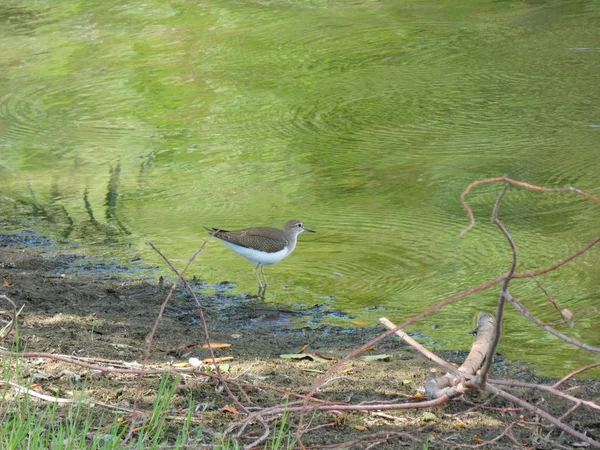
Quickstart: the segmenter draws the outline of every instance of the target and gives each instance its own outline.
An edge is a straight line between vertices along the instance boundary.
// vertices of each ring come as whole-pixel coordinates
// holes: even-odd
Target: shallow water
[[[301,235],[294,255],[265,271],[271,286],[266,300],[308,306],[326,302],[369,324],[382,315],[399,322],[444,298],[498,276],[510,266],[510,248],[488,219],[500,186],[478,188],[470,198],[479,226],[460,238],[458,234],[468,223],[458,197],[472,180],[503,175],[550,187],[573,185],[598,196],[600,165],[600,8],[598,2],[426,1],[173,1],[36,2],[11,0],[0,4],[0,182],[4,228],[26,226],[63,241],[82,243],[90,252],[147,267],[162,263],[144,243],[151,240],[181,266],[206,237],[203,225],[230,228],[260,225],[281,227],[288,219],[298,218],[318,233]],[[544,194],[510,190],[500,214],[519,246],[521,272],[554,264],[596,237],[600,206],[570,194]],[[581,321],[570,335],[600,346],[600,256],[595,248],[572,264],[541,279],[559,305],[572,309]],[[549,372],[591,361],[593,357],[558,343],[510,310],[500,351],[508,356],[534,360]],[[430,341],[453,348],[466,347],[477,310],[495,310],[496,288],[449,307],[416,327]],[[214,240],[190,272],[211,282],[233,280],[240,292],[255,290],[251,265]],[[557,320],[557,314],[532,280],[514,282],[510,291],[545,321]]]

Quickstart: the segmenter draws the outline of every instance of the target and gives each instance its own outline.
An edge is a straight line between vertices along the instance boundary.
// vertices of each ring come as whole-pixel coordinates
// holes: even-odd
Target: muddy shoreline
[[[84,265],[79,255],[49,247],[50,240],[26,233],[19,235],[0,235],[0,292],[24,307],[19,320],[20,347],[32,352],[47,352],[116,361],[141,362],[146,348],[145,339],[172,284],[167,277],[164,283],[156,283],[142,277],[123,275],[124,269],[110,264]],[[227,282],[214,285],[213,294],[201,297],[212,342],[232,344],[215,352],[218,357],[234,357],[228,363],[231,376],[247,382],[274,386],[298,393],[305,393],[331,364],[328,358],[338,359],[383,332],[382,326],[348,328],[325,326],[316,328],[298,327],[298,323],[315,315],[328,313],[321,304],[301,311],[233,294]],[[461,402],[452,402],[434,410],[390,412],[386,418],[357,414],[342,415],[322,414],[314,418],[316,424],[330,424],[306,435],[305,444],[318,445],[362,439],[381,431],[410,431],[429,424],[430,428],[413,436],[380,443],[377,448],[421,448],[427,438],[431,448],[454,448],[453,442],[472,445],[496,437],[514,417],[515,413],[496,411],[469,411],[470,406]],[[397,338],[393,337],[380,342],[369,354],[389,354],[389,360],[371,362],[358,358],[347,363],[342,374],[319,392],[320,399],[355,403],[410,398],[422,390],[426,373],[432,364]],[[183,364],[191,358],[208,358],[208,351],[199,347],[205,341],[193,298],[180,287],[169,303],[155,335],[150,364]],[[217,389],[215,380],[191,377],[181,380],[171,407],[185,408],[191,396],[205,404],[202,420],[208,430],[221,430],[234,418],[222,410],[232,401]],[[89,395],[95,400],[127,408],[132,406],[137,381],[135,376],[97,373],[88,382]],[[31,360],[26,362],[32,376],[36,376],[41,390],[49,395],[66,394],[70,381],[63,373],[86,374],[86,369],[52,360]],[[495,366],[497,376],[534,382],[542,380],[528,365],[505,361],[500,356]],[[578,429],[599,438],[600,421],[581,409],[576,411],[571,421]],[[528,400],[543,403],[546,410],[559,415],[570,407],[569,403],[530,392]],[[598,399],[600,388],[598,379],[572,382],[581,397]],[[258,389],[251,397],[256,407],[282,403],[281,393]],[[140,408],[151,408],[158,377],[147,377]],[[282,359],[279,355],[299,352],[307,344],[307,352],[322,354],[324,361]],[[553,438],[533,448],[563,448],[574,440],[554,432]],[[513,432],[524,444],[535,445],[536,436],[527,426]],[[449,361],[460,364],[469,349],[442,352]],[[516,443],[502,438],[493,448],[516,448]],[[7,318],[7,305],[0,304],[0,317]],[[205,284],[195,279],[191,284],[199,290]],[[472,402],[483,402],[484,398],[472,398]],[[495,407],[508,406],[496,401]]]

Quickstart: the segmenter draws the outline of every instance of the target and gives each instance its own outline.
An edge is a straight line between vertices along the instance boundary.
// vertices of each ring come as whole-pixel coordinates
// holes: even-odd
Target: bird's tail
[[[210,234],[214,236],[215,235],[220,232],[225,232],[228,230],[224,230],[217,228],[211,228],[204,226],[204,227]]]

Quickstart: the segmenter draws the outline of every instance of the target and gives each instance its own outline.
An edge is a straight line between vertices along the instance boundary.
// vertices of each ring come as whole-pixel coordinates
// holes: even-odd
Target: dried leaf
[[[190,366],[190,362],[181,362],[177,363],[173,363],[173,367],[181,368]]]
[[[411,397],[414,398],[420,398],[424,395],[422,393],[418,392],[416,393]]]
[[[211,342],[210,347],[214,349],[218,349],[227,348],[231,347],[232,344],[224,343],[217,343]],[[209,348],[208,344],[203,344],[202,343],[201,348]]]
[[[235,407],[234,405],[227,405],[223,407],[221,411],[223,413],[235,414],[239,414],[239,412]]]
[[[483,439],[482,439],[478,437],[475,437],[471,439],[471,442],[475,443],[479,443],[483,442]]]
[[[316,373],[320,374],[324,374],[326,372],[318,369],[307,368],[302,370],[305,372]]]
[[[359,327],[365,327],[369,326],[369,323],[364,321],[354,320],[352,320],[349,322]]]
[[[357,430],[362,431],[367,431],[368,428],[364,426],[360,425],[356,425],[353,427]]]
[[[324,357],[322,357],[317,354],[311,354],[313,355],[309,355],[310,359],[311,359],[316,362],[318,362],[325,363],[330,361],[332,359],[328,359]]]
[[[390,355],[385,354],[381,354],[379,355],[371,355],[363,356],[362,359],[368,362],[379,361],[389,361],[391,357],[390,356]]]
[[[372,351],[376,348],[373,346],[371,346],[366,348],[365,347],[364,352],[366,352]]]
[[[300,354],[306,352],[304,351],[308,348],[309,344],[305,344],[298,353]]]
[[[11,285],[7,279],[4,279],[3,284],[4,287],[10,287]]]
[[[458,422],[453,425],[457,428],[464,428],[466,425],[465,424],[461,422]]]
[[[229,357],[225,357],[215,358],[214,362],[218,364],[219,363],[227,361],[234,360],[234,357],[228,356]],[[203,358],[203,363],[208,364],[213,363],[213,362],[212,358],[205,358],[204,360]]]
[[[314,356],[330,361],[332,361],[336,359],[333,357],[325,356],[315,352],[313,355]]]

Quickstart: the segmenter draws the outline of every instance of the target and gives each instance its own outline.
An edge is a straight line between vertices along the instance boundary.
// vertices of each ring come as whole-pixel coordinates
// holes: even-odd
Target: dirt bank
[[[172,284],[167,277],[164,283],[153,282],[110,264],[90,264],[75,254],[57,251],[47,239],[26,234],[0,236],[0,294],[7,295],[23,308],[19,323],[20,346],[30,352],[50,352],[108,361],[141,362],[146,348],[145,339]],[[297,327],[298,322],[326,312],[320,305],[301,311],[233,295],[225,282],[214,287],[214,294],[201,297],[212,341],[232,345],[216,351],[218,357],[231,356],[229,376],[248,383],[274,386],[295,393],[305,393],[332,363],[328,358],[337,359],[384,331],[379,325],[367,328]],[[329,413],[312,417],[311,426],[327,425],[305,435],[304,443],[313,445],[358,440],[357,448],[367,448],[369,436],[382,431],[411,431],[429,424],[427,430],[379,444],[377,448],[421,448],[427,438],[431,448],[453,448],[445,441],[473,445],[497,436],[522,413],[493,410],[471,410],[468,404],[458,401],[432,410],[387,412],[385,416]],[[427,370],[432,364],[394,337],[380,343],[369,354],[387,354],[390,360],[369,362],[359,358],[352,361],[317,394],[322,399],[355,403],[409,398],[419,394]],[[202,359],[208,357],[208,351],[197,346],[205,341],[193,298],[183,289],[177,289],[157,330],[150,360],[151,365],[186,363],[192,357]],[[240,417],[222,411],[231,402],[215,380],[190,375],[180,380],[172,405],[173,409],[186,409],[191,395],[202,407],[197,416],[205,425],[207,443],[215,436],[210,434]],[[94,373],[88,381],[87,395],[97,401],[125,408],[132,408],[137,379],[132,375]],[[87,369],[57,361],[33,358],[25,363],[30,375],[35,377],[41,393],[67,396],[73,373],[84,376]],[[524,424],[513,428],[514,437],[535,448],[566,448],[574,439],[554,433],[551,440],[540,443],[536,427]],[[530,381],[539,381],[534,372],[519,362],[508,363],[499,357],[495,374]],[[580,408],[569,423],[596,438],[600,437],[600,420]],[[282,394],[268,389],[249,391],[253,406],[268,406],[282,403]],[[572,405],[534,392],[525,396],[559,416]],[[590,380],[572,382],[581,398],[598,398],[600,382]],[[144,381],[141,409],[150,409],[159,377],[148,376]],[[298,352],[307,344],[307,352],[324,356],[324,361],[282,359],[280,355]],[[459,364],[468,350],[444,353],[444,357]],[[495,443],[494,448],[515,448],[516,444],[507,437]],[[0,304],[1,317],[6,318],[7,305]],[[203,281],[194,280],[193,285],[200,290]],[[470,401],[481,402],[486,399],[474,397]],[[507,406],[495,401],[495,407]],[[526,415],[524,421],[534,421]]]

